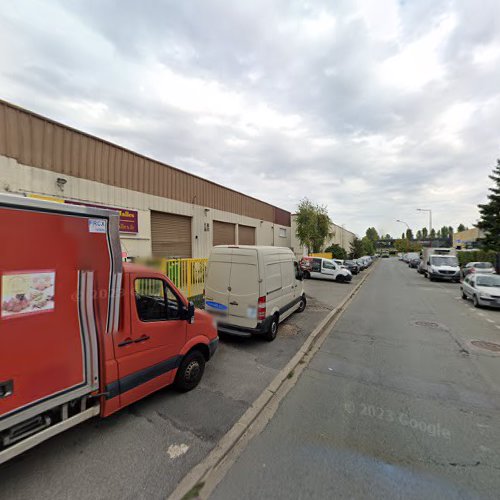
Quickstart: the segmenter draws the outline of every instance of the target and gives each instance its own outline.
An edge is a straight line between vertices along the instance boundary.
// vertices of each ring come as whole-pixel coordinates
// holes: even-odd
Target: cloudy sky
[[[333,0],[325,1],[263,0],[18,0],[0,5],[0,97],[4,99],[178,167],[293,211],[303,196],[327,206],[334,221],[362,234],[369,225],[397,236],[405,228],[394,219],[404,219],[414,228],[425,226],[428,217],[415,208],[433,208],[434,226],[472,224],[477,220],[477,203],[485,201],[489,173],[500,154],[500,4],[499,0],[465,1],[416,0]]]

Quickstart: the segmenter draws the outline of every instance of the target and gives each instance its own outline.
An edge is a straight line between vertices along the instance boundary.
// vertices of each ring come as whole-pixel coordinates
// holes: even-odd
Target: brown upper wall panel
[[[14,159],[23,164],[110,185],[190,203],[280,224],[290,226],[290,213],[264,202],[138,154],[103,140],[58,123],[36,114],[0,100],[0,154]]]

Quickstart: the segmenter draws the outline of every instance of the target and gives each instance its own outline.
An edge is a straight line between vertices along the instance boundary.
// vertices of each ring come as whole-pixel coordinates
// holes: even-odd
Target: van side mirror
[[[186,312],[186,320],[191,324],[195,323],[194,322],[195,316],[195,306],[193,301],[189,301]]]

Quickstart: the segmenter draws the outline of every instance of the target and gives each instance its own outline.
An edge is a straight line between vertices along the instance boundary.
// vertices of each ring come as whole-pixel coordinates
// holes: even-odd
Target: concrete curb
[[[223,462],[237,446],[241,451],[254,435],[263,430],[276,411],[281,400],[297,382],[300,375],[307,365],[305,358],[311,358],[322,342],[314,349],[316,341],[322,336],[325,338],[347,304],[357,293],[374,269],[376,262],[361,280],[337,307],[328,314],[310,334],[300,349],[280,371],[273,380],[234,425],[221,439],[210,453],[185,476],[167,499],[176,500],[202,498],[207,498],[228,469],[232,462],[224,466]],[[217,472],[220,480],[212,481],[212,485],[207,484],[210,475],[216,468],[221,469]],[[259,416],[265,417],[251,429]],[[279,389],[283,390],[278,399],[277,394]]]

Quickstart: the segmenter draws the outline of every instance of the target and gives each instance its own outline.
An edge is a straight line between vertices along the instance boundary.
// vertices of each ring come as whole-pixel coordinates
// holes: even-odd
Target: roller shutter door
[[[243,225],[239,225],[238,228],[239,234],[238,243],[241,245],[255,245],[255,227],[247,226]]]
[[[152,252],[154,257],[169,257],[190,258],[192,254],[191,229],[191,218],[184,216],[160,212],[151,211]]]
[[[213,245],[235,245],[235,224],[217,221],[213,221]]]

